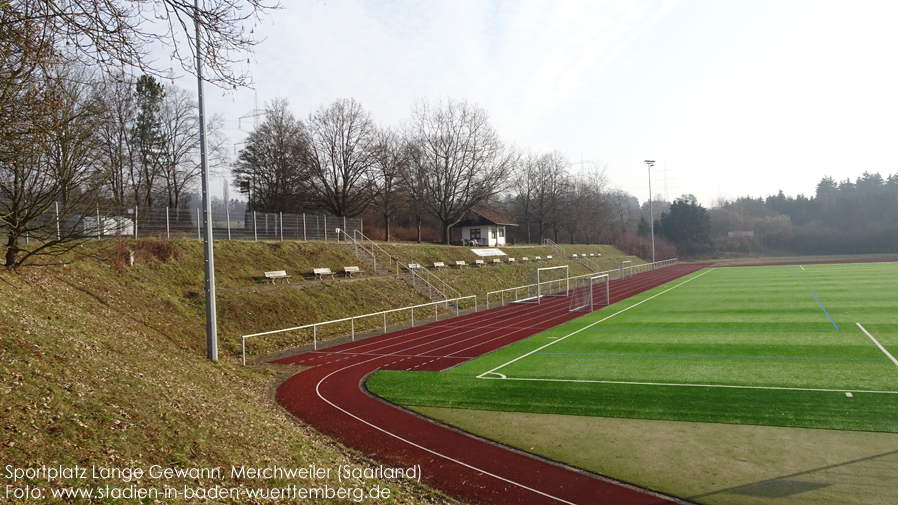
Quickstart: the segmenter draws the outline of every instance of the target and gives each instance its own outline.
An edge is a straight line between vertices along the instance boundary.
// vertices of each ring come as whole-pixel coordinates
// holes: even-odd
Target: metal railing
[[[509,303],[521,302],[535,297],[538,290],[537,284],[532,284],[488,292],[486,295],[485,308],[490,309],[490,296],[500,296],[500,306],[505,306],[507,297]],[[677,264],[678,258],[673,259],[665,260],[659,262],[636,265],[628,268],[635,269],[632,273],[640,273]],[[567,280],[572,281],[582,278],[592,277],[598,275],[608,275],[610,280],[619,280],[624,274],[624,269],[620,268],[616,268],[602,272],[593,272],[571,277]],[[526,296],[522,296],[525,292]]]
[[[349,321],[351,340],[355,341],[355,322],[360,319],[379,316],[383,316],[383,333],[387,333],[387,314],[410,311],[411,324],[414,328],[415,320],[415,310],[430,306],[434,306],[434,319],[438,320],[439,315],[438,308],[442,305],[448,312],[449,304],[454,302],[455,314],[457,318],[460,312],[461,301],[473,299],[474,303],[473,308],[476,313],[478,309],[476,295],[472,295],[453,299],[444,300],[395,309],[388,310],[356,316],[277,330],[245,335],[241,336],[242,344],[241,348],[242,364],[246,366],[246,339],[251,338],[312,328],[313,344],[313,349],[317,350],[317,340],[318,327]]]
[[[339,230],[345,238],[353,243],[357,257],[362,257],[360,253],[371,256],[376,272],[378,257],[383,268],[387,268],[398,277],[405,271],[410,274],[414,290],[422,291],[426,288],[430,299],[434,299],[434,293],[443,300],[448,299],[452,296],[456,298],[462,297],[460,293],[447,283],[431,272],[424,268],[411,268],[406,264],[394,258],[377,244],[364,235],[360,230],[356,229],[351,236],[344,230]],[[418,283],[422,284],[423,288],[419,290]]]
[[[566,256],[565,250],[552,240],[544,237],[543,242],[543,246],[550,249],[553,253],[561,258],[565,258]]]

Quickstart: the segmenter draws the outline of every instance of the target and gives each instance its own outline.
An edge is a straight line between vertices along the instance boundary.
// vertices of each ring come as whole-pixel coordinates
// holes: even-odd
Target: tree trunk
[[[5,268],[16,268],[16,261],[19,250],[18,243],[18,236],[11,231],[8,236],[7,249],[5,257]]]
[[[390,229],[390,221],[388,213],[383,215],[384,220],[385,230],[385,236],[384,240],[389,243]]]

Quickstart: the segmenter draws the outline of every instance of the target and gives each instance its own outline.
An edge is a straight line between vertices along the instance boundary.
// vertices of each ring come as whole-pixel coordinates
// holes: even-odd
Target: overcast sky
[[[651,0],[615,1],[531,0],[504,1],[476,0],[284,0],[285,6],[255,29],[266,37],[249,64],[257,89],[226,93],[208,86],[207,112],[223,114],[231,141],[237,143],[252,129],[253,119],[237,120],[274,98],[286,98],[299,119],[339,98],[353,97],[384,126],[397,126],[408,117],[415,100],[448,98],[470,101],[486,109],[504,141],[525,149],[564,152],[574,164],[572,170],[595,163],[605,166],[610,186],[622,188],[644,202],[649,196],[646,159],[654,159],[652,190],[672,198],[691,192],[708,208],[721,197],[766,196],[782,189],[788,195],[811,195],[822,176],[854,179],[865,171],[898,174],[898,161],[891,150],[898,138],[898,2],[863,0]],[[186,79],[177,84],[189,89],[193,84]]]

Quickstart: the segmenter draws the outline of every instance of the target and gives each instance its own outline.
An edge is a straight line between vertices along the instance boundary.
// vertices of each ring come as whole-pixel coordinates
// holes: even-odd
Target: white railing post
[[[138,235],[138,208],[139,207],[135,206],[134,211],[134,224],[133,228],[134,238],[136,239]]]
[[[256,212],[254,209],[253,214],[253,224],[254,240],[258,242],[257,225]]]
[[[202,233],[201,229],[202,221],[199,208],[197,208],[197,222],[198,240],[202,240]]]
[[[166,207],[166,225],[167,239],[171,240],[170,239],[170,224],[169,213],[169,209],[170,208]]]
[[[317,325],[313,325],[313,350],[317,350]]]
[[[282,242],[284,238],[283,235],[283,212],[279,212],[280,226],[280,239]]]
[[[226,201],[226,216],[227,228],[228,240],[231,240],[231,231],[230,226],[229,209]]]
[[[306,217],[305,213],[302,214],[303,226],[303,240],[306,241],[307,241],[306,227]]]

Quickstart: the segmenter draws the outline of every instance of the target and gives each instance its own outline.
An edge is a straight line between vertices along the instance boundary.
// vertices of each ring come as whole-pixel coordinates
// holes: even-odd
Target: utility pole
[[[202,183],[202,200],[203,210],[202,215],[204,234],[203,232],[205,276],[206,326],[207,342],[207,359],[214,362],[218,361],[217,323],[214,272],[213,249],[213,241],[211,225],[211,200],[209,196],[210,184],[207,162],[207,143],[205,127],[205,115],[204,94],[199,17],[199,0],[195,0],[194,8],[196,37],[196,62],[198,89],[198,101],[200,136],[201,175]]]
[[[648,167],[649,187],[650,218],[651,232],[652,254],[652,269],[654,269],[655,257],[655,249],[654,236],[653,225],[654,221],[653,206],[653,201],[651,187],[651,169],[655,162],[654,160],[644,160]]]

